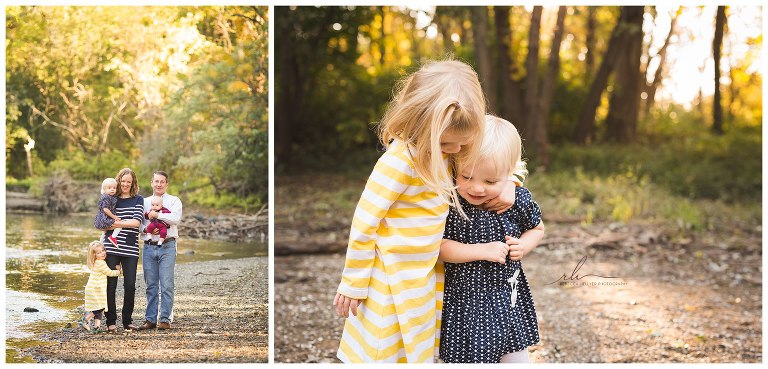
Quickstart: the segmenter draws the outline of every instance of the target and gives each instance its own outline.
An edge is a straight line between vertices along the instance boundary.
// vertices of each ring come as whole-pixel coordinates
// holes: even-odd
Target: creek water
[[[41,344],[40,334],[79,320],[78,308],[83,304],[84,288],[90,274],[85,264],[88,243],[99,238],[100,232],[92,227],[93,215],[74,215],[60,216],[12,213],[6,212],[5,268],[6,286],[6,362],[33,362],[32,358],[21,354],[24,348]],[[177,263],[240,258],[268,255],[267,243],[238,243],[182,238],[177,243]],[[37,308],[38,312],[24,312],[25,308]]]

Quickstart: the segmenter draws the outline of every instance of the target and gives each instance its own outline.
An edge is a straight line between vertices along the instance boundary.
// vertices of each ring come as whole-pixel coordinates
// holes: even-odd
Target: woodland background
[[[258,209],[267,203],[268,135],[268,20],[266,7],[213,6],[209,7],[16,7],[6,7],[6,189],[29,193],[35,197],[51,198],[50,189],[62,188],[73,181],[91,183],[87,189],[73,186],[97,199],[100,180],[115,175],[120,168],[131,167],[139,176],[139,184],[147,194],[152,170],[166,170],[171,176],[169,192],[183,195],[187,204],[204,207]]]
[[[762,8],[738,6],[688,7],[660,6],[612,6],[346,7],[275,7],[275,204],[275,362],[334,362],[344,321],[333,314],[332,301],[340,279],[352,215],[371,169],[382,150],[373,129],[383,114],[397,80],[418,69],[423,62],[452,56],[471,64],[477,70],[492,112],[509,120],[521,130],[530,175],[525,183],[542,209],[547,236],[523,261],[539,317],[540,344],[529,348],[533,362],[762,362],[762,323],[754,314],[762,309],[762,59]],[[561,275],[619,276],[620,286],[595,286],[588,283],[604,281],[592,276],[570,285],[549,284]]]
[[[478,72],[490,105],[490,111],[514,123],[521,130],[533,180],[538,170],[549,173],[583,173],[595,178],[632,174],[631,180],[645,179],[661,186],[673,194],[692,199],[756,200],[760,198],[760,159],[762,112],[762,79],[759,56],[762,40],[759,9],[746,7],[675,7],[658,10],[654,7],[443,7],[414,9],[383,7],[276,7],[276,92],[276,170],[288,174],[322,169],[331,163],[343,169],[367,168],[377,155],[373,124],[381,118],[396,80],[417,69],[423,61],[443,58],[448,54],[472,64]],[[691,61],[682,55],[695,42],[702,57],[686,67],[702,72],[696,80],[683,81],[670,72]],[[688,101],[677,101],[671,97],[679,84],[700,85],[698,93]]]

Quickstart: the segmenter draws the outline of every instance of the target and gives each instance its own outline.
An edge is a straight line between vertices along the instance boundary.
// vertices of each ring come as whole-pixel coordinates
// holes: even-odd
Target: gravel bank
[[[250,258],[177,264],[175,272],[176,280],[173,330],[157,331],[126,332],[118,325],[118,334],[91,334],[79,329],[76,321],[51,333],[41,335],[41,339],[56,342],[52,345],[32,348],[28,352],[36,361],[43,362],[159,362],[165,363],[198,362],[249,363],[268,361],[268,257],[255,257]],[[140,272],[137,278],[136,303],[133,318],[136,324],[142,324],[146,305],[144,277]],[[118,324],[123,294],[121,281],[118,288]]]

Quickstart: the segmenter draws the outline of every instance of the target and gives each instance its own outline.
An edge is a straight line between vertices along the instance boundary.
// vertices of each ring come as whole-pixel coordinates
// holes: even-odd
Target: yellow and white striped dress
[[[433,362],[438,343],[439,321],[442,298],[442,276],[436,265],[449,206],[442,200],[417,177],[411,156],[404,143],[396,140],[380,158],[375,166],[355,211],[342,279],[337,292],[352,298],[362,299],[357,316],[350,315],[346,321],[337,356],[344,362]]]
[[[91,271],[89,279],[85,288],[85,302],[84,307],[85,311],[96,311],[102,309],[107,310],[107,296],[106,292],[107,286],[107,277],[116,277],[120,275],[120,270],[111,270],[104,260],[100,260],[96,259],[93,268]]]

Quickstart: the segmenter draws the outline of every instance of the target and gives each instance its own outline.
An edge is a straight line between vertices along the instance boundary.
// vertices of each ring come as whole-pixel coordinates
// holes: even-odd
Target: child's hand
[[[116,270],[120,270],[122,269],[121,264],[117,264],[116,266]]]
[[[482,244],[484,248],[484,256],[483,260],[505,264],[506,260],[506,257],[509,252],[509,246],[503,242],[498,241]]]
[[[341,294],[337,292],[333,302],[333,306],[337,307],[337,313],[339,316],[348,317],[350,309],[354,316],[356,316],[358,311],[357,307],[358,307],[360,300],[351,298]]]
[[[509,236],[505,236],[506,243],[509,247],[509,255],[511,260],[521,260],[525,255],[525,249],[520,243],[520,239]]]
[[[500,214],[510,209],[514,205],[515,201],[515,184],[510,181],[504,187],[498,196],[489,200],[484,203],[480,205],[481,208],[489,211],[494,211]]]

